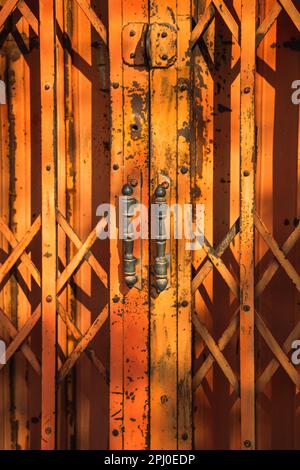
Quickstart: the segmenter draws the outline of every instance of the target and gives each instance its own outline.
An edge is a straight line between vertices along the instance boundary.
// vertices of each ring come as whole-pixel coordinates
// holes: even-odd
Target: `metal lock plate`
[[[177,54],[177,32],[175,28],[169,24],[161,23],[155,23],[150,25],[147,36],[147,55],[150,67],[153,68],[167,68],[171,66],[176,62]]]
[[[175,64],[177,56],[177,29],[169,24],[161,23],[156,23],[149,25],[145,23],[130,23],[123,27],[122,38],[123,60],[126,65],[133,66],[148,66],[151,68],[167,68]]]
[[[122,35],[122,39],[123,59],[124,63],[130,66],[145,66],[147,61],[146,58],[146,38],[148,27],[147,23],[129,23],[123,28]]]

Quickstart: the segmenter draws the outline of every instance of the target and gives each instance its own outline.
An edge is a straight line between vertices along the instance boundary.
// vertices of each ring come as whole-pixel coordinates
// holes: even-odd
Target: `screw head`
[[[51,295],[48,295],[46,298],[47,303],[51,303],[53,299]]]
[[[181,172],[183,175],[188,173],[188,167],[184,166],[181,168]]]
[[[167,60],[168,58],[169,57],[165,54],[162,55],[162,60]]]
[[[115,428],[112,432],[112,434],[115,438],[116,437],[119,435],[119,431],[116,429]]]
[[[181,306],[185,308],[186,307],[189,305],[189,302],[185,300],[183,302],[182,300]]]
[[[245,87],[244,89],[244,93],[247,94],[249,94],[251,90],[251,88],[249,87]]]
[[[51,165],[47,165],[46,167],[46,171],[49,171],[47,172],[51,171]]]
[[[252,308],[248,305],[247,304],[243,305],[243,311],[245,312],[249,312],[251,309]]]
[[[113,81],[112,86],[114,89],[118,89],[119,87],[119,83],[118,82],[114,82]]]
[[[114,164],[113,166],[113,170],[115,171],[119,170],[119,165],[118,164]]]
[[[120,300],[120,298],[116,295],[115,295],[112,300],[113,300],[113,304],[114,302],[115,304],[119,302]]]

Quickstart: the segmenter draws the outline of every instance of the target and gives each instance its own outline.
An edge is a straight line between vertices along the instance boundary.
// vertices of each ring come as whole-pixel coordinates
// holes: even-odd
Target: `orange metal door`
[[[173,232],[170,241],[166,242],[165,255],[169,256],[166,275],[159,281],[167,284],[166,289],[160,292],[156,273],[157,243],[153,240],[143,239],[134,241],[133,255],[137,259],[134,286],[128,286],[132,281],[126,272],[126,257],[121,240],[111,240],[110,291],[110,378],[110,447],[114,449],[164,449],[190,448],[192,440],[191,403],[191,272],[190,255],[184,249],[185,240],[175,241]],[[162,199],[169,205],[190,203],[190,109],[189,105],[190,77],[189,42],[191,19],[189,1],[182,5],[168,0],[155,2],[126,0],[110,2],[110,62],[112,134],[111,175],[111,204],[117,208],[122,193],[144,204],[151,220],[150,206],[158,198],[157,187],[162,188]]]
[[[299,42],[300,0],[0,0],[0,78],[6,85],[6,104],[0,104],[0,339],[6,343],[6,364],[0,364],[0,449],[279,449],[300,448],[299,367],[292,362],[293,342],[300,339],[299,307],[300,273],[299,243],[300,233],[299,106],[290,98],[300,78]],[[204,209],[203,244],[192,251],[185,247],[189,237],[184,230],[182,240],[175,237],[175,216],[171,216],[171,236],[152,239],[150,228],[165,219],[151,210],[161,204],[182,208],[192,202],[194,223],[197,203]],[[116,210],[117,231],[108,239],[98,240],[107,230],[107,216],[99,217],[98,208],[103,202]],[[144,236],[132,240],[128,228],[133,221]],[[144,205],[145,213],[132,211],[136,202]],[[117,214],[121,205],[126,208],[124,220]],[[124,222],[128,238],[120,237]]]

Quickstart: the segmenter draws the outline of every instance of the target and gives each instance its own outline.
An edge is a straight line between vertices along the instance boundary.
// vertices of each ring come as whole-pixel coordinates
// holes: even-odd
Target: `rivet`
[[[51,165],[47,165],[46,168],[47,171],[51,171]]]
[[[180,91],[184,92],[185,91],[187,90],[187,85],[186,84],[182,84],[180,87]]]
[[[135,53],[131,53],[130,56],[131,59],[134,59],[135,57]]]
[[[45,430],[45,433],[48,435],[52,433],[52,428],[51,427],[47,427]]]
[[[243,307],[243,311],[248,312],[252,309],[251,308],[249,305],[245,304]]]
[[[251,446],[251,441],[250,440],[246,440],[244,441],[244,445],[246,448],[250,448]]]
[[[130,36],[132,37],[136,35],[136,32],[133,30],[130,31]]]
[[[168,35],[166,31],[163,31],[161,36],[163,37],[161,38],[166,38]]]
[[[115,304],[119,302],[120,300],[120,299],[117,295],[115,296],[114,296],[112,300],[113,300],[113,304],[114,302]]]
[[[183,302],[182,300],[181,306],[185,308],[186,307],[189,305],[189,302],[185,300]]]
[[[113,82],[112,85],[113,88],[115,89],[119,88],[119,83],[117,82]]]
[[[52,297],[53,296],[49,295],[46,297],[46,301],[49,303],[53,302],[52,301]]]
[[[181,169],[181,172],[183,175],[188,173],[188,168],[185,166],[184,165]]]
[[[189,440],[188,439],[188,434],[186,433],[185,432],[182,436],[182,440],[185,441]]]
[[[169,57],[165,54],[162,55],[162,60],[167,60],[168,58]]]
[[[112,432],[112,434],[115,438],[116,437],[119,435],[119,431],[116,429],[115,428]]]
[[[245,170],[243,174],[244,174],[245,177],[249,177],[250,176],[250,172],[247,170]]]
[[[249,94],[251,90],[251,88],[249,87],[245,87],[244,89],[244,93],[247,94]]]
[[[47,91],[51,89],[49,88],[51,88],[49,83],[47,83],[44,85],[44,89]]]
[[[113,170],[115,171],[119,170],[119,165],[118,164],[114,164],[113,166]]]

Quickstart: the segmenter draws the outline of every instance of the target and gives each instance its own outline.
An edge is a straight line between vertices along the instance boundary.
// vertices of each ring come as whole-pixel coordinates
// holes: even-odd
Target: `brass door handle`
[[[159,185],[155,192],[155,199],[156,209],[155,213],[156,217],[156,251],[155,266],[156,286],[158,293],[163,292],[166,288],[168,284],[168,276],[167,272],[168,266],[168,260],[166,254],[166,241],[167,237],[166,232],[166,226],[165,221],[167,216],[166,209],[166,190],[163,185]]]
[[[122,190],[123,198],[123,212],[122,210],[123,218],[123,234],[124,242],[123,248],[124,278],[125,282],[129,288],[133,288],[137,282],[136,267],[137,260],[133,254],[134,244],[134,232],[131,218],[132,219],[134,215],[134,207],[137,201],[133,196],[133,188],[129,184],[125,184]]]

